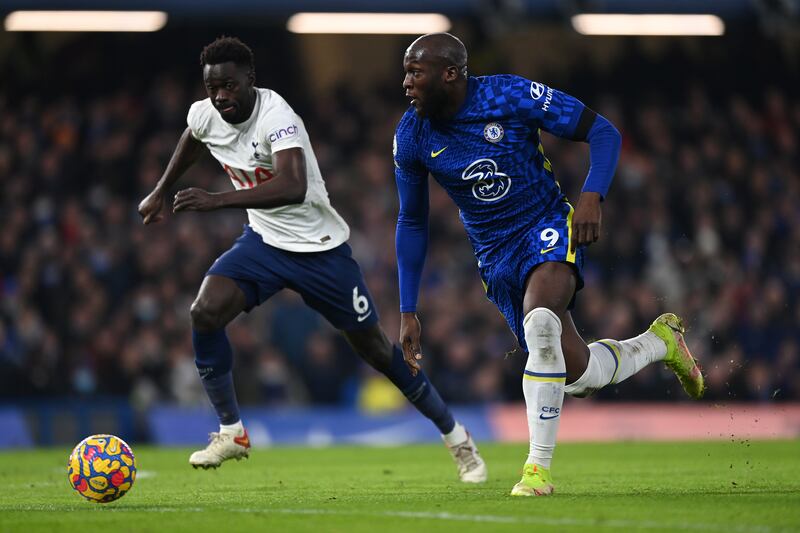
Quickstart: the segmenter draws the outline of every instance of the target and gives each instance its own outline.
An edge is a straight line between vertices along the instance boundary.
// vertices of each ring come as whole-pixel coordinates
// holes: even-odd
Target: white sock
[[[458,422],[456,422],[454,428],[448,433],[443,435],[442,437],[445,443],[449,446],[453,446],[465,442],[468,438],[467,432],[465,427]]]
[[[220,434],[231,434],[235,436],[242,436],[244,432],[244,428],[241,420],[240,420],[233,424],[227,425],[220,424]]]
[[[561,346],[562,327],[559,318],[547,308],[536,308],[527,314],[523,322],[526,343],[529,351],[528,359],[523,377],[523,390],[526,403],[530,438],[530,448],[527,463],[534,463],[549,469],[553,457],[564,394],[564,386],[566,374],[565,362]]]
[[[586,397],[607,385],[621,382],[633,375],[646,366],[654,362],[663,360],[666,355],[667,348],[665,343],[653,333],[648,331],[634,338],[621,341],[606,339],[589,345],[590,355],[586,371],[579,379],[565,387],[565,393],[578,397]]]

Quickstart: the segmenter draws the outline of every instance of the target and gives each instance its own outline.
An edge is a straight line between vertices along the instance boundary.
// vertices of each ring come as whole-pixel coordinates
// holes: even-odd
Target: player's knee
[[[208,332],[215,330],[220,329],[224,326],[221,319],[221,310],[206,299],[202,298],[198,298],[193,303],[190,309],[192,327],[195,331]]]
[[[537,307],[528,313],[523,322],[526,342],[529,350],[528,366],[546,366],[563,363],[564,354],[560,349],[562,328],[561,322],[557,315],[551,310],[543,307]]]

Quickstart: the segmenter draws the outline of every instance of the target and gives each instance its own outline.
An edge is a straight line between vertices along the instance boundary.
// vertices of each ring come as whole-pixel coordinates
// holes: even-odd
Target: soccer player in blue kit
[[[693,399],[703,396],[703,374],[684,342],[682,321],[671,312],[658,317],[645,333],[629,340],[601,340],[587,346],[577,331],[569,311],[583,282],[581,272],[585,247],[600,238],[601,202],[606,196],[617,164],[621,137],[612,124],[571,96],[543,84],[513,75],[467,76],[467,51],[459,39],[444,32],[420,36],[405,50],[403,87],[412,104],[398,123],[393,149],[400,206],[396,234],[401,313],[400,339],[406,361],[413,369],[419,369],[421,326],[415,311],[427,247],[428,225],[428,174],[432,175],[455,202],[474,251],[488,298],[498,307],[528,356],[522,380],[531,442],[521,481],[510,491],[513,496],[550,495],[554,490],[550,467],[565,393],[582,398],[609,384],[621,382],[652,362],[664,360]],[[589,143],[591,167],[574,210],[561,190],[540,141],[540,129],[569,140]]]
[[[215,468],[228,459],[247,457],[251,445],[240,415],[231,372],[233,353],[224,328],[243,311],[248,312],[284,288],[293,290],[343,334],[358,355],[389,378],[421,413],[436,425],[457,466],[460,481],[479,484],[487,479],[487,468],[466,428],[458,422],[425,375],[408,366],[399,348],[391,344],[379,324],[376,309],[347,242],[350,229],[331,205],[304,123],[281,96],[271,90],[255,86],[254,58],[251,49],[235,37],[221,37],[204,48],[200,58],[208,98],[194,103],[187,114],[187,126],[161,179],[138,207],[145,225],[160,221],[168,190],[207,149],[217,159],[231,179],[234,190],[214,193],[197,188],[182,189],[174,197],[173,212],[246,208],[249,222],[233,247],[218,258],[208,271],[191,310],[192,338],[200,379],[220,421],[220,432],[213,432],[208,446],[191,454],[189,461],[194,467]]]

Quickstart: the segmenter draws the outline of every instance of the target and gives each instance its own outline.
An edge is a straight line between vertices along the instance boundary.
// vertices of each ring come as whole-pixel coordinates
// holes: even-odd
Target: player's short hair
[[[415,40],[408,48],[407,53],[412,50],[425,50],[426,54],[436,58],[445,65],[457,67],[460,75],[466,78],[467,74],[467,68],[468,56],[466,48],[461,40],[457,37],[449,33],[443,32],[437,32],[424,35]]]
[[[237,65],[247,67],[254,72],[254,58],[252,50],[237,37],[221,36],[208,45],[204,47],[200,55],[200,62],[201,66],[218,64],[228,62],[232,62]]]

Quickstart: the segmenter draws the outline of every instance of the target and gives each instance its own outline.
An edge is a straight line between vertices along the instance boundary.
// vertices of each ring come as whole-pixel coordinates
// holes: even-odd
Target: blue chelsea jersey
[[[431,174],[455,202],[477,258],[484,265],[500,258],[519,233],[543,217],[556,202],[567,201],[555,179],[551,164],[545,156],[540,139],[540,129],[568,139],[574,132],[585,105],[571,96],[540,83],[511,74],[469,78],[467,96],[463,105],[453,118],[443,121],[419,118],[413,108],[409,108],[400,121],[395,135],[394,156],[397,179],[426,186],[427,174]]]

